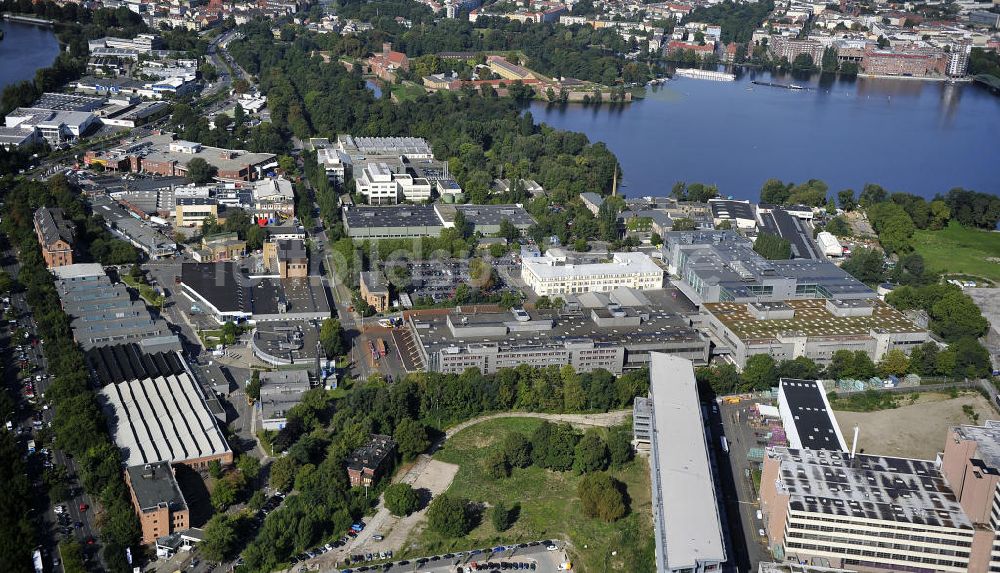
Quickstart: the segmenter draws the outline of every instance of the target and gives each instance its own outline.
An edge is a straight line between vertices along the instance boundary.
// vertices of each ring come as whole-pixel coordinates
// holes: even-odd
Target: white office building
[[[395,173],[387,163],[381,162],[374,162],[365,166],[356,180],[357,191],[368,199],[368,203],[372,205],[383,205],[396,204],[402,200],[414,202],[426,201],[431,198],[431,184],[427,179],[414,177],[406,173]]]
[[[549,250],[545,256],[522,260],[522,280],[540,296],[546,296],[593,292],[609,292],[617,288],[625,287],[643,290],[663,288],[663,270],[646,254],[629,252],[611,254],[611,261],[577,264],[570,262],[564,257]]]

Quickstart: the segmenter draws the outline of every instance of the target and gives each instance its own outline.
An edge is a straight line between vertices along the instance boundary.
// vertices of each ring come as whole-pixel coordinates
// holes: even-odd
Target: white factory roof
[[[108,409],[114,412],[111,421],[113,439],[121,450],[127,466],[166,461],[175,462],[221,455],[230,450],[225,439],[195,382],[188,373],[163,377],[139,379],[105,386],[100,392]]]
[[[528,268],[533,274],[541,279],[550,279],[567,278],[583,276],[608,275],[614,276],[653,273],[662,273],[662,269],[646,254],[633,252],[613,253],[612,262],[575,264],[561,262],[552,257],[527,258],[522,260],[522,265]]]
[[[704,427],[693,366],[689,360],[662,353],[651,353],[650,395],[653,408],[651,452],[652,491],[657,552],[658,572],[697,567],[698,563],[722,563],[726,558],[713,477],[710,467]]]
[[[106,274],[101,264],[95,263],[77,263],[70,265],[66,265],[50,269],[57,279],[64,280],[68,280],[85,277],[98,277]]]

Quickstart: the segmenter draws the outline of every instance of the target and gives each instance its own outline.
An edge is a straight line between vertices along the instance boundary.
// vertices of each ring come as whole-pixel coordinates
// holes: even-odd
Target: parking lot
[[[457,288],[464,284],[472,288],[484,289],[491,293],[514,291],[503,278],[510,273],[495,273],[493,284],[486,284],[490,277],[472,278],[470,271],[470,259],[432,259],[421,261],[412,261],[400,260],[387,262],[383,268],[386,278],[401,292],[405,291],[416,305],[420,301],[438,303],[454,297]],[[493,268],[498,270],[502,267],[517,266],[508,258],[501,259],[488,259],[487,263]]]

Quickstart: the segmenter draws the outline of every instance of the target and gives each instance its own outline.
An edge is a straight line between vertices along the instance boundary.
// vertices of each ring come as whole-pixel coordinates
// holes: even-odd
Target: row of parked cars
[[[473,571],[502,570],[536,570],[537,564],[533,562],[484,562],[470,561],[466,566],[457,566],[462,560],[475,558],[481,555],[487,556],[486,558],[519,548],[536,547],[543,544],[547,550],[553,551],[558,548],[551,540],[545,540],[490,548],[476,549],[465,552],[450,553],[417,559],[412,561],[404,560],[369,566],[362,566],[343,569],[339,573],[358,573],[384,571],[388,571],[395,567],[403,568],[412,565],[414,570],[419,569],[430,563],[434,566],[441,566],[452,560],[456,567],[456,573],[465,573]]]

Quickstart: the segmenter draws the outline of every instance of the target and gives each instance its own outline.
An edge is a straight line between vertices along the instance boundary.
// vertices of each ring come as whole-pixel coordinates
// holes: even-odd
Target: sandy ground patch
[[[936,453],[943,450],[947,430],[950,426],[973,423],[962,407],[970,404],[979,416],[979,423],[998,417],[986,399],[977,393],[965,393],[954,399],[945,394],[921,393],[915,403],[911,403],[909,395],[900,395],[898,408],[873,412],[857,412],[835,411],[837,422],[850,448],[855,424],[861,427],[857,451],[872,454],[932,460]]]

